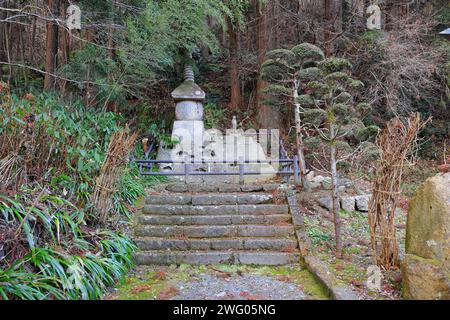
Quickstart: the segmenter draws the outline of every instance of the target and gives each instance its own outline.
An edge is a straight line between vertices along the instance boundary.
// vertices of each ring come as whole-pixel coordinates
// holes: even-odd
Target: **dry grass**
[[[118,181],[123,172],[128,160],[127,158],[129,153],[132,149],[137,138],[137,133],[130,134],[127,126],[126,128],[113,134],[110,141],[106,157],[102,165],[99,176],[97,177],[92,199],[94,206],[95,214],[101,222],[106,222],[109,213],[113,205],[113,195],[116,191]]]
[[[380,149],[380,159],[377,164],[376,171],[376,178],[373,187],[372,196],[369,203],[369,222],[371,237],[371,243],[373,258],[377,265],[385,270],[398,269],[398,246],[394,219],[400,195],[404,168],[412,163],[411,156],[417,148],[417,135],[424,127],[429,120],[422,121],[419,112],[410,116],[407,120],[406,124],[398,117],[395,118],[388,122],[386,127],[378,138],[377,142]]]

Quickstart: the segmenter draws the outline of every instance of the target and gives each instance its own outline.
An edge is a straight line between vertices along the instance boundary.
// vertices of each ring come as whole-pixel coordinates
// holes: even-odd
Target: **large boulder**
[[[406,255],[402,264],[402,270],[404,281],[404,298],[409,299],[450,299],[450,173],[445,173],[428,179],[415,195],[410,204],[407,221],[406,244]]]

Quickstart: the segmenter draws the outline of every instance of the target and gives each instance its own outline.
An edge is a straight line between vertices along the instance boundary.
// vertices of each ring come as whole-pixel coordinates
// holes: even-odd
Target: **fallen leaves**
[[[438,171],[441,173],[446,173],[450,172],[450,164],[443,164],[438,166]]]
[[[356,280],[351,280],[350,283],[352,285],[355,287],[361,288],[364,287],[364,283],[360,281]]]
[[[252,294],[246,291],[243,291],[239,293],[239,296],[247,300],[265,300],[265,298],[261,296],[256,295],[252,295]]]
[[[167,277],[167,273],[163,271],[157,271],[153,277],[153,279],[158,280],[165,280]]]
[[[277,276],[276,279],[283,282],[291,282],[292,280],[292,278],[288,276],[284,275],[279,275],[281,276]]]
[[[140,285],[138,286],[137,286],[130,291],[132,294],[136,294],[142,292],[151,290],[152,286],[150,285]]]
[[[157,295],[156,300],[168,300],[173,297],[179,294],[181,292],[175,287],[173,285],[162,291]]]

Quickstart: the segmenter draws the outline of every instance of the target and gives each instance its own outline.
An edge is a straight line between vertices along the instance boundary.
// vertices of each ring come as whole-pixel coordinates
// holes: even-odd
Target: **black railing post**
[[[298,156],[294,156],[293,160],[294,170],[294,183],[295,185],[299,185],[300,184],[300,180],[299,175],[300,175],[299,168]]]

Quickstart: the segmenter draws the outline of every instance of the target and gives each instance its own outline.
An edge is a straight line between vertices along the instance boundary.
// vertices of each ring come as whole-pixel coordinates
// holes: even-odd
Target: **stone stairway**
[[[183,192],[164,194],[151,194],[146,197],[145,203],[135,220],[134,239],[140,249],[135,257],[138,265],[161,264],[239,264],[262,265],[280,265],[297,263],[299,259],[299,250],[290,213],[287,204],[275,204],[272,192],[268,191],[256,192],[244,191],[237,192],[240,187],[226,189],[234,192],[219,192],[217,188],[210,192],[204,192],[193,193]],[[247,187],[243,190],[253,190]],[[192,190],[188,187],[184,190]]]

